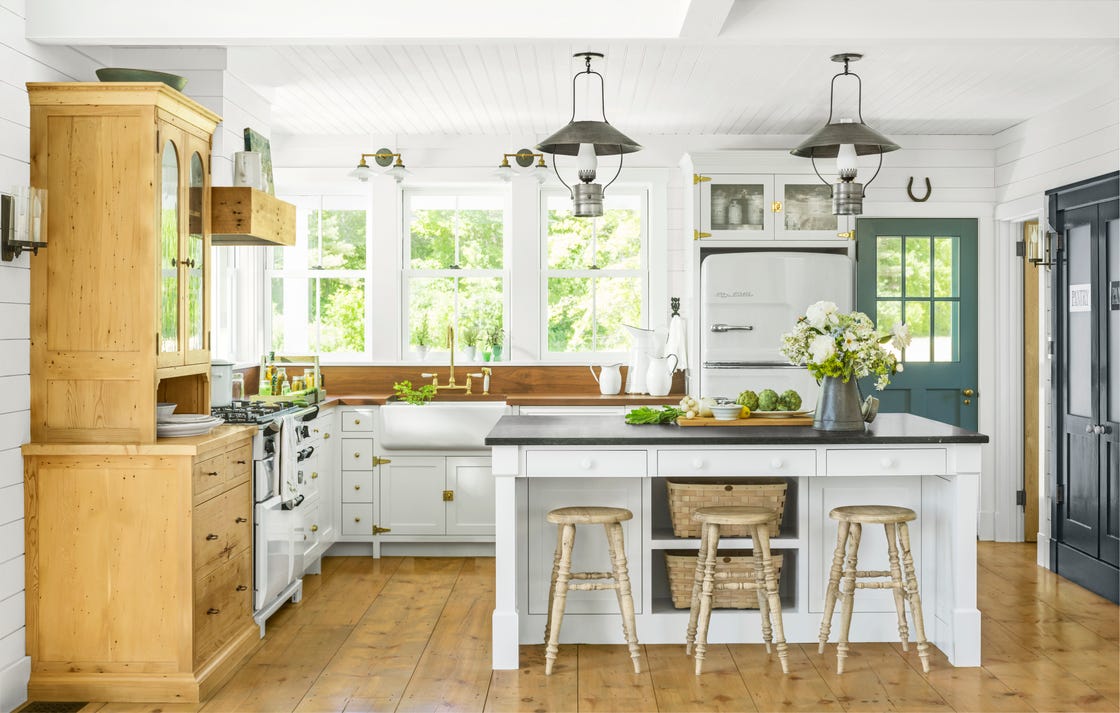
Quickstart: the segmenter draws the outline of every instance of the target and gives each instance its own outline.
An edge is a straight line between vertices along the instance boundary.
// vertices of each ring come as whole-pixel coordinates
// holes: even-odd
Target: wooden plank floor
[[[303,603],[285,606],[269,621],[268,634],[247,664],[212,699],[201,705],[90,703],[82,713],[233,712],[496,711],[1119,711],[1120,707],[1120,617],[1117,606],[1034,565],[1034,544],[979,543],[979,581],[984,654],[982,668],[955,668],[934,648],[930,673],[924,676],[914,650],[905,656],[897,644],[854,644],[843,676],[835,675],[835,645],[820,657],[814,645],[791,645],[789,677],[759,645],[710,646],[703,675],[697,679],[682,646],[643,645],[642,674],[634,675],[625,646],[563,646],[552,676],[545,678],[543,646],[523,646],[521,671],[490,671],[490,619],[495,595],[492,558],[331,558],[324,561],[323,575],[306,577]]]

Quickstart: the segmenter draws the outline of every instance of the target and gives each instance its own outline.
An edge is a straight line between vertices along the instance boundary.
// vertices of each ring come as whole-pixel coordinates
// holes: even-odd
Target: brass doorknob
[[[312,525],[310,529],[311,529],[312,532],[317,532],[318,530],[318,526],[316,525]]]
[[[967,397],[971,397],[975,395],[975,393],[974,389],[970,388],[965,388],[962,392],[963,395]]]

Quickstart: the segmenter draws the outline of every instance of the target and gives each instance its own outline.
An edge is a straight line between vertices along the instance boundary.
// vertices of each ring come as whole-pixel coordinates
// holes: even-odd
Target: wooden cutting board
[[[811,426],[813,422],[813,416],[806,415],[783,418],[775,418],[755,416],[730,420],[720,420],[710,417],[695,417],[691,419],[681,418],[676,422],[681,426],[807,426]]]

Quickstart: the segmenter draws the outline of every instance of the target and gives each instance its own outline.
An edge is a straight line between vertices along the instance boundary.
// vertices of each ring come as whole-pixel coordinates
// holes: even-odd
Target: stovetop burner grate
[[[287,401],[269,402],[257,401],[240,400],[232,402],[229,406],[211,408],[211,415],[217,418],[221,418],[228,423],[249,424],[265,424],[277,418],[296,411],[301,407],[293,402]]]

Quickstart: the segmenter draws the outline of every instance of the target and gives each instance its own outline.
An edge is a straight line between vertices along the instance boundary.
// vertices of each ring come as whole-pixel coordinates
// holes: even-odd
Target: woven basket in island
[[[695,538],[701,535],[700,524],[691,519],[692,513],[699,508],[718,506],[759,506],[774,510],[777,516],[769,524],[769,537],[778,537],[784,509],[787,486],[786,482],[739,484],[667,482],[669,508],[675,536]],[[720,538],[750,536],[749,528],[745,526],[720,526]]]
[[[726,550],[717,553],[715,580],[717,587],[720,582],[739,582],[744,584],[744,588],[727,590],[716,589],[713,594],[713,608],[758,609],[757,590],[755,582],[754,559],[749,550]],[[665,556],[671,594],[674,607],[680,609],[690,608],[697,557],[697,551],[667,550]],[[783,558],[781,554],[771,554],[776,578],[780,578]]]

